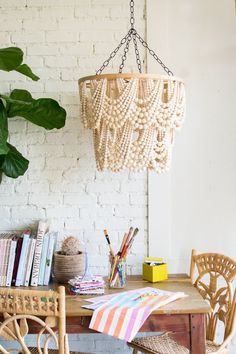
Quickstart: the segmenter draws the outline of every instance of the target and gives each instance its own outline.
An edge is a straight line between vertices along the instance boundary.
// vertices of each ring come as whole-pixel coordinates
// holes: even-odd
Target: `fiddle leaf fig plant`
[[[10,125],[10,118],[17,117],[21,117],[29,121],[34,124],[49,130],[56,128],[59,129],[65,125],[66,115],[66,111],[60,106],[58,102],[50,98],[44,98],[34,99],[27,90],[15,89],[8,94],[0,94],[0,182],[3,172],[7,177],[16,178],[24,174],[28,168],[29,162],[17,149],[8,142],[9,137],[8,122]],[[33,73],[29,66],[23,63],[23,52],[20,48],[14,47],[11,47],[0,49],[0,71],[16,71],[30,78],[34,81],[38,81],[39,77]]]

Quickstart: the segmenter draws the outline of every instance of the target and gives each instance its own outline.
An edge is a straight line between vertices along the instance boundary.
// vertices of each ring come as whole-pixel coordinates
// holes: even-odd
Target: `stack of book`
[[[71,286],[71,292],[75,294],[84,295],[95,295],[104,294],[105,283],[103,277],[98,275],[97,276],[93,276],[92,275],[90,279],[86,278],[85,280],[83,276],[78,276],[73,279],[70,280],[69,283]]]
[[[25,230],[20,236],[16,234],[0,234],[0,286],[29,286],[48,285],[51,274],[52,260],[54,249],[56,243],[57,233],[48,231],[49,223],[40,220],[38,227],[37,236],[31,235],[31,230]]]

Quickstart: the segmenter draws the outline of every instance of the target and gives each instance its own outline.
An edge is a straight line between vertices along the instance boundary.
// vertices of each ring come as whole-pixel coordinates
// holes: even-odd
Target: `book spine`
[[[1,276],[2,262],[2,251],[3,241],[2,237],[4,236],[0,235],[0,285],[1,283]]]
[[[5,265],[6,249],[7,241],[4,237],[2,247],[2,258],[1,273],[1,278],[0,285],[3,286],[4,286],[4,271]]]
[[[19,286],[23,285],[24,274],[25,270],[26,257],[28,249],[29,241],[29,233],[24,233],[23,240],[19,263],[16,280],[15,286]]]
[[[2,283],[3,268],[4,264],[4,248],[5,238],[10,234],[2,233],[0,235],[0,287]]]
[[[38,284],[39,272],[41,257],[42,250],[43,238],[44,235],[47,231],[48,227],[48,223],[41,221],[39,223],[36,241],[35,252],[33,266],[31,280],[31,286],[37,286]]]
[[[47,254],[46,260],[45,271],[43,285],[47,285],[49,284],[51,272],[52,262],[53,255],[55,243],[56,241],[56,237],[55,233],[51,233],[49,237],[49,240]]]
[[[3,245],[3,235],[1,235],[0,242],[0,284],[1,286],[2,276],[2,265],[3,261],[2,257]]]
[[[18,270],[19,263],[21,251],[22,245],[23,240],[22,237],[19,237],[17,241],[16,253],[14,265],[13,272],[12,281],[12,285],[15,285],[16,279],[17,274]]]
[[[28,246],[26,255],[25,268],[23,280],[23,284],[22,285],[24,286],[26,278],[27,269],[28,269],[29,260],[30,252],[31,252],[32,238],[29,238]]]
[[[10,254],[11,240],[9,235],[7,241],[6,239],[6,244],[5,257],[4,261],[3,278],[3,282],[2,280],[3,286],[6,286],[7,273],[9,258]]]
[[[16,252],[17,241],[15,240],[11,240],[10,253],[9,257],[7,273],[6,282],[6,286],[11,286],[12,277],[13,273],[14,264]]]
[[[29,257],[27,267],[25,280],[24,285],[27,286],[29,285],[29,282],[32,268],[33,262],[34,253],[35,249],[36,240],[34,238],[32,239],[31,240],[31,244]]]
[[[43,243],[41,259],[40,266],[39,276],[38,285],[43,285],[44,279],[44,275],[45,271],[46,261],[48,246],[49,238],[49,234],[45,234],[44,236]]]

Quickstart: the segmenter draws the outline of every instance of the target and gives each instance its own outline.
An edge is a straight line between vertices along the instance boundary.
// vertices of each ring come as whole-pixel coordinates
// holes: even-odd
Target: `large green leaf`
[[[1,167],[4,161],[6,155],[0,155],[0,169],[1,171]]]
[[[34,81],[38,81],[39,79],[39,77],[34,74],[28,65],[24,64],[23,64],[19,66],[18,66],[15,70],[20,73],[26,76],[31,78]]]
[[[6,112],[6,109],[1,99],[0,100],[0,155],[6,155],[9,150],[8,145],[7,147],[8,129],[8,124]]]
[[[6,48],[0,49],[0,70],[9,71],[7,72],[12,71],[14,70],[30,78],[35,81],[39,80],[39,77],[35,75],[27,64],[22,64],[23,58],[23,52],[20,48],[14,47],[8,47],[10,48]]]
[[[6,48],[0,49],[0,70],[9,71],[15,70],[16,68],[20,66],[23,60],[23,52],[20,48],[14,47],[8,47],[10,48]]]
[[[9,148],[9,152],[4,156],[4,160],[0,168],[3,173],[7,176],[12,178],[16,178],[24,174],[28,168],[29,162],[28,160],[24,158],[20,152],[13,146],[11,144],[7,143],[7,144]]]
[[[1,167],[4,161],[6,155],[0,155],[0,184],[2,181],[2,176],[3,172]]]
[[[16,89],[14,89],[10,94],[10,98],[14,100],[18,100],[26,102],[33,102],[34,99],[32,97],[30,92],[26,90]],[[7,105],[7,109],[8,111],[8,107]]]
[[[50,129],[57,128],[57,129],[62,128],[65,124],[66,115],[66,111],[59,105],[57,101],[49,98],[41,98],[36,100],[32,98],[31,94],[25,90],[20,90],[16,89],[11,92],[10,97],[1,95],[7,102],[7,113],[8,117],[20,116],[35,124],[43,127],[50,130]]]

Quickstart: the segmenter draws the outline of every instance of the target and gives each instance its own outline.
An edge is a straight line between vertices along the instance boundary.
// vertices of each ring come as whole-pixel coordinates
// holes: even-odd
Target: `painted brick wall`
[[[131,224],[139,226],[140,234],[129,258],[130,272],[137,272],[146,250],[146,217],[147,191],[146,174],[133,174],[126,172],[116,174],[96,172],[91,132],[83,128],[79,115],[78,78],[93,73],[100,66],[124,35],[129,24],[129,10],[127,1],[83,0],[53,1],[21,0],[19,1],[1,1],[0,21],[1,19],[0,38],[2,47],[15,45],[21,47],[26,53],[25,60],[42,79],[36,83],[18,74],[1,72],[1,90],[7,92],[14,88],[24,88],[30,90],[34,97],[53,97],[59,100],[68,113],[66,126],[61,130],[48,132],[22,119],[15,119],[10,121],[11,140],[30,161],[29,170],[25,176],[16,180],[4,178],[1,188],[0,211],[1,215],[0,230],[9,230],[21,228],[29,224],[34,224],[40,218],[51,218],[53,229],[61,231],[61,235],[75,234],[83,240],[90,255],[90,263],[92,267],[99,267],[99,271],[106,272],[107,262],[107,249],[102,234],[103,227],[109,228],[114,245],[117,246],[124,232]],[[143,33],[145,28],[144,11],[144,1],[137,1],[136,13],[139,30]],[[136,69],[134,57],[129,55],[127,65],[128,70]],[[118,57],[111,67],[116,69],[120,62]]]
[[[32,92],[34,97],[51,97],[60,101],[68,113],[66,126],[62,130],[48,132],[21,119],[13,119],[10,123],[11,141],[30,161],[29,169],[26,175],[16,180],[4,178],[0,188],[0,231],[17,230],[29,225],[35,226],[39,218],[51,218],[52,228],[59,231],[61,236],[72,234],[78,236],[85,244],[90,257],[90,266],[105,275],[107,271],[107,248],[102,235],[104,226],[109,229],[114,246],[117,247],[125,230],[131,225],[139,226],[140,233],[128,259],[128,273],[138,273],[147,248],[147,174],[133,174],[126,172],[117,174],[96,172],[91,132],[83,128],[79,115],[78,77],[95,73],[129,28],[129,6],[127,0],[0,0],[0,47],[20,46],[26,54],[25,61],[42,80],[33,82],[15,73],[0,73],[1,91],[6,93],[15,88],[25,88]],[[89,350],[98,353],[125,353],[126,349],[124,343],[100,335],[88,337],[83,335],[70,337],[72,349]],[[145,32],[145,0],[138,0],[135,5],[137,28],[143,36]],[[133,47],[127,61],[127,71],[136,70]],[[110,70],[117,69],[120,63],[120,54],[114,61]],[[143,61],[146,53],[141,51]],[[78,338],[81,339],[79,348]]]
[[[77,83],[78,78],[93,73],[103,62],[125,34],[129,25],[128,0],[0,0],[0,47],[20,46],[26,53],[25,60],[42,79],[37,82],[33,82],[17,74],[0,72],[0,90],[5,93],[14,88],[25,88],[31,91],[34,97],[52,97],[58,99],[67,110],[68,116],[66,127],[58,131],[48,132],[20,119],[14,119],[10,121],[11,140],[30,161],[30,166],[26,175],[16,180],[4,179],[0,187],[0,231],[15,230],[30,225],[34,226],[39,218],[51,218],[53,228],[60,231],[60,235],[75,234],[85,243],[90,256],[91,268],[104,274],[107,270],[107,249],[102,236],[104,226],[108,227],[116,248],[126,228],[132,224],[140,227],[140,233],[132,249],[132,254],[128,257],[129,272],[134,274],[140,272],[140,266],[147,249],[147,174],[132,174],[125,172],[114,174],[97,172],[95,166],[91,132],[84,129],[79,118],[79,101]],[[91,351],[102,354],[125,354],[130,352],[124,342],[101,335],[83,335],[70,335],[71,350]],[[136,20],[138,32],[145,34],[145,0],[136,0]],[[136,69],[130,54],[127,61],[127,71]],[[112,69],[117,69],[121,59],[119,55],[112,65]],[[236,351],[236,343],[234,339],[232,354]],[[142,60],[146,55],[142,50]]]

